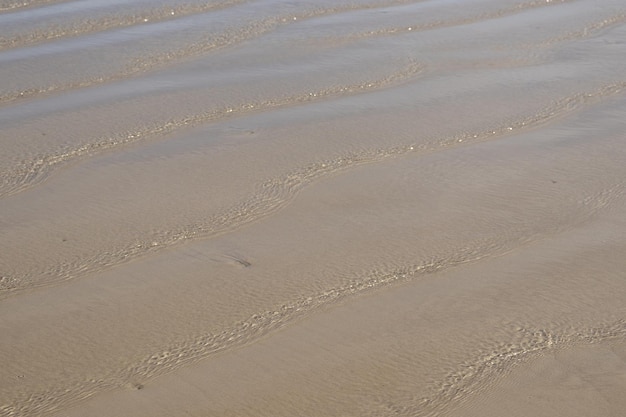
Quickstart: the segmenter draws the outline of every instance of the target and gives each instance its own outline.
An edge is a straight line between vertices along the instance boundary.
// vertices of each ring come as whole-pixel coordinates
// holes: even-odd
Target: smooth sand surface
[[[0,1],[0,395],[0,416],[558,416],[621,416],[626,408],[626,165],[626,6],[619,0],[494,1],[235,1],[34,1]]]

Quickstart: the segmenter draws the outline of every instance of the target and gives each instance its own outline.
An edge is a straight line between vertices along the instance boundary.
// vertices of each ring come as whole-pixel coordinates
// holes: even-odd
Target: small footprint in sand
[[[125,385],[126,387],[126,388],[134,390],[142,390],[144,387],[144,385],[140,383],[136,382],[130,382]]]
[[[226,262],[232,265],[240,267],[247,268],[252,266],[252,264],[241,256],[229,255],[223,255],[223,258],[225,258]]]

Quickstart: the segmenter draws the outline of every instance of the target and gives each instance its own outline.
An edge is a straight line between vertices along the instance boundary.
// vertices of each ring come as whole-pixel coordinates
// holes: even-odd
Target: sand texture
[[[321,0],[317,1],[255,0],[0,0],[0,417],[235,416],[623,417],[626,407],[626,3],[622,0]]]

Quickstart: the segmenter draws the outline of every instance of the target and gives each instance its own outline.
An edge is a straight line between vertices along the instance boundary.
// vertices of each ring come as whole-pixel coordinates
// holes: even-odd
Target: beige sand
[[[316,7],[279,2],[270,8],[233,0],[208,9],[198,2],[171,2],[171,8],[152,8],[64,10],[74,2],[34,2],[25,10],[0,13],[0,24],[30,9],[32,26],[11,23],[0,49],[0,122],[0,370],[0,416],[619,416],[626,407],[626,242],[625,51],[626,11],[620,1],[607,1],[601,9],[592,1],[525,2],[477,0],[462,8],[447,2],[373,1],[320,2]],[[103,41],[97,66],[77,44]],[[45,10],[67,11],[54,32],[45,18]],[[155,44],[151,31],[165,35],[172,28],[188,28]],[[154,25],[140,24],[133,10],[143,10]],[[80,23],[92,12],[93,28]]]

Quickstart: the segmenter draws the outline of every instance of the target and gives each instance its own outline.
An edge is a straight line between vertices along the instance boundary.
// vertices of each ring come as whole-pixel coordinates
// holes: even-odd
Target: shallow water
[[[609,384],[594,394],[594,381],[580,388],[581,401],[604,402],[597,415],[620,409],[623,365],[604,379],[583,364],[621,361],[626,332],[624,265],[626,149],[623,122],[626,116],[626,8],[621,1],[375,1],[83,1],[0,2],[0,369],[0,416],[71,415],[245,415],[503,415],[494,396],[505,395],[537,373],[547,391],[568,402],[552,372]],[[537,413],[520,391],[507,405],[520,415]]]

